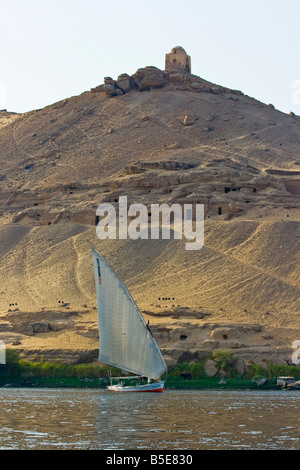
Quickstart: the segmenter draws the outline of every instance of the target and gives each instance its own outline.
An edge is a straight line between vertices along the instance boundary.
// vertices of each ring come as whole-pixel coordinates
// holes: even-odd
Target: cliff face
[[[117,80],[107,77],[104,84],[80,95],[26,114],[0,113],[1,167],[0,215],[1,339],[26,354],[61,355],[69,360],[94,356],[98,348],[96,306],[91,256],[87,239],[97,245],[128,286],[141,309],[148,318],[170,364],[185,358],[199,358],[216,348],[231,348],[243,358],[290,360],[292,342],[299,338],[299,293],[300,117],[286,115],[237,91],[218,86],[185,72],[167,72],[146,66],[131,77],[123,73]],[[100,240],[95,236],[96,208],[102,201],[116,205],[121,195],[127,195],[128,203],[141,202],[149,207],[154,203],[201,203],[205,205],[205,246],[197,252],[186,252],[183,240]]]

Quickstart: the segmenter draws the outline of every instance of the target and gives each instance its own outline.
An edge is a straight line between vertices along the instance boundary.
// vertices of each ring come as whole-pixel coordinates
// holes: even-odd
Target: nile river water
[[[165,450],[264,449],[300,449],[300,393],[296,391],[196,391],[166,390],[161,394],[112,393],[105,390],[77,389],[2,389],[0,391],[0,449],[74,449],[91,450],[95,449],[110,450]]]

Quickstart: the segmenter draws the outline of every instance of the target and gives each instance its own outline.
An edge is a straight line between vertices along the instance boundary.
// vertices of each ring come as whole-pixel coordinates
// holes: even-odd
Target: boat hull
[[[149,384],[132,386],[123,386],[119,384],[117,385],[111,385],[106,388],[110,391],[119,392],[152,392],[156,393],[163,392],[164,388],[164,383],[162,380],[161,382]]]

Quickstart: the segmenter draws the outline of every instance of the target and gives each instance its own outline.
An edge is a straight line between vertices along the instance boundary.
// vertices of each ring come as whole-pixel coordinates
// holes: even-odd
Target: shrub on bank
[[[0,370],[0,376],[13,376],[36,377],[76,377],[81,378],[85,377],[98,378],[108,377],[109,372],[113,375],[120,375],[120,370],[114,367],[89,364],[69,364],[44,362],[43,360],[39,361],[31,362],[24,359],[20,359],[16,351],[8,349],[6,351],[6,364],[1,365]]]
[[[247,378],[257,379],[260,378],[267,378],[267,370],[261,365],[253,363],[255,362],[250,361],[248,365],[248,370],[245,375],[246,375]]]
[[[113,376],[120,376],[121,372],[119,369],[105,365],[93,364],[75,364],[53,363],[41,361],[31,362],[19,358],[18,353],[14,350],[6,349],[6,364],[0,364],[0,377],[14,376],[31,377],[48,377],[87,378],[108,378],[109,374]],[[267,378],[269,379],[280,376],[292,376],[300,380],[300,367],[294,366],[276,364],[269,362],[266,368],[253,362],[255,361],[249,361],[247,372],[243,374],[242,378],[248,379]],[[168,378],[183,380],[188,378],[197,380],[206,377],[204,367],[206,361],[191,363],[184,362],[171,369],[168,373]],[[230,351],[224,350],[214,350],[211,359],[215,360],[218,370],[226,370],[228,378],[233,378],[239,376],[235,367],[236,363],[236,358]]]
[[[249,361],[248,367],[248,371],[245,373],[245,377],[254,379],[263,378],[272,379],[281,376],[292,376],[296,379],[300,379],[300,368],[295,365],[276,364],[268,361],[266,368],[259,364],[255,364],[253,361]]]
[[[268,365],[267,371],[267,375],[269,378],[281,376],[292,376],[296,378],[294,379],[300,379],[300,368],[295,365],[292,366],[288,365],[276,364],[269,362]]]
[[[195,379],[201,378],[205,376],[204,367],[204,362],[200,362],[198,363],[193,363],[190,368],[192,378]]]
[[[214,360],[217,364],[217,368],[220,370],[224,370],[227,374],[228,378],[237,376],[237,371],[235,367],[235,366],[237,359],[229,350],[214,350],[212,354],[213,361]]]
[[[191,364],[184,362],[178,365],[171,369],[168,373],[168,377],[175,378],[188,378],[197,379],[201,378],[205,376],[204,367],[204,360],[203,362],[191,363]]]

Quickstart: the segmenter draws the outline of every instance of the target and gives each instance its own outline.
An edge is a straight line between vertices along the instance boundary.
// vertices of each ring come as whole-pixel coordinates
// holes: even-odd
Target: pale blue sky
[[[139,68],[150,64],[164,69],[164,57],[174,46],[181,45],[192,58],[192,73],[218,84],[239,90],[266,103],[273,103],[280,111],[300,113],[300,66],[299,57],[300,35],[300,0],[216,0],[212,2],[200,0],[157,0],[147,1],[106,0],[0,0],[0,49],[1,53],[0,70],[0,108],[6,108],[10,111],[23,112],[43,107],[70,96],[77,95],[103,82],[103,76],[117,77],[121,73],[133,73]]]

